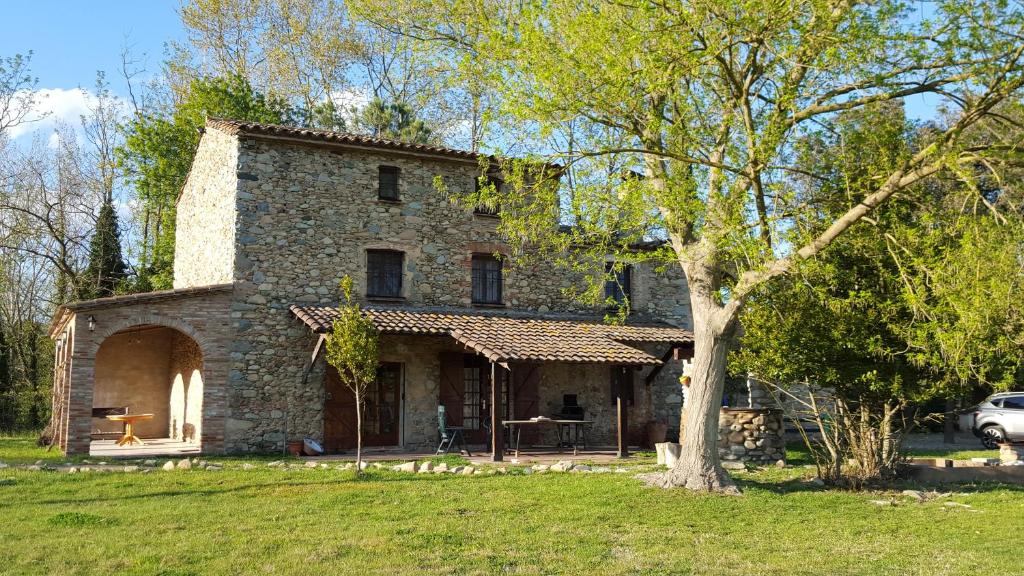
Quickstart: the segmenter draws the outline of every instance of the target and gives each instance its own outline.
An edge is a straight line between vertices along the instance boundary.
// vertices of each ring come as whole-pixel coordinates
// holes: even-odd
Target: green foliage
[[[406,104],[402,102],[387,103],[378,97],[356,112],[355,123],[356,130],[375,137],[386,138],[415,143],[432,143],[434,138],[431,130],[423,120],[417,119],[412,109]]]
[[[286,102],[265,96],[251,86],[247,79],[236,76],[209,78],[198,78],[191,81],[186,92],[171,110],[160,110],[139,115],[127,124],[125,144],[118,149],[119,162],[134,186],[136,195],[143,208],[143,246],[138,258],[138,289],[170,288],[173,278],[175,203],[189,171],[205,120],[209,117],[221,117],[239,120],[269,123],[289,123],[292,113]]]
[[[361,461],[362,435],[361,424],[364,395],[367,388],[376,378],[379,355],[379,334],[371,320],[363,315],[359,305],[352,300],[352,278],[346,275],[342,279],[340,284],[343,300],[339,302],[338,315],[332,325],[332,332],[326,338],[326,361],[337,370],[341,383],[352,391],[356,399],[357,421],[357,461]]]
[[[106,200],[101,207],[96,223],[96,228],[91,239],[88,265],[81,275],[79,299],[90,299],[114,295],[126,276],[126,267],[122,257],[120,233],[116,213],[111,202]]]
[[[50,400],[54,346],[46,332],[46,326],[40,322],[28,321],[19,326],[8,326],[0,322],[0,431],[39,430],[49,421],[51,405]]]
[[[379,335],[371,320],[362,314],[360,306],[352,300],[352,279],[346,275],[340,283],[343,299],[338,308],[339,315],[332,324],[332,331],[326,341],[326,360],[338,370],[342,383],[353,390],[362,389],[375,380],[378,363],[378,353]]]

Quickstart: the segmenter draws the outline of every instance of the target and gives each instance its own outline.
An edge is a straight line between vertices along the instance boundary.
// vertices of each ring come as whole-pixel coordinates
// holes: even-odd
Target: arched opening
[[[199,449],[202,429],[203,395],[203,353],[198,343],[189,336],[173,328],[159,325],[136,325],[119,331],[104,339],[96,354],[93,396],[92,452],[105,452],[116,448],[146,452],[169,451],[190,451]],[[118,413],[124,411],[131,415],[150,415],[134,424],[134,433],[144,444],[117,446],[124,424],[105,418],[104,412]]]

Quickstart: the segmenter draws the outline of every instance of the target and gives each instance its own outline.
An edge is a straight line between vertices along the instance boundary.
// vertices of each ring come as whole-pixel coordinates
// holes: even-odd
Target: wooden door
[[[378,378],[368,386],[363,401],[363,447],[397,446],[400,442],[400,424],[402,389],[401,365],[396,363],[382,363],[378,370]],[[324,447],[327,452],[355,449],[357,443],[356,426],[356,407],[355,396],[351,389],[341,383],[339,375],[333,367],[328,366],[325,382],[324,423]]]

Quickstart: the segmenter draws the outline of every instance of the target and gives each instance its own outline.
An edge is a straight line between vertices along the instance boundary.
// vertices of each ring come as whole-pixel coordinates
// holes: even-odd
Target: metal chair
[[[446,411],[444,405],[438,405],[438,430],[440,438],[440,443],[435,453],[437,455],[447,454],[451,451],[453,447],[458,446],[465,451],[468,456],[472,456],[464,440],[464,428],[447,425]]]

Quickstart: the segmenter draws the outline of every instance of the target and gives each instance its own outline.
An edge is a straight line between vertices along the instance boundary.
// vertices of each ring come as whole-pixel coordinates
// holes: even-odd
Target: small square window
[[[367,250],[367,297],[392,298],[400,298],[402,294],[403,266],[404,256],[402,252],[386,250]]]
[[[472,302],[479,304],[502,304],[502,261],[491,255],[478,254],[472,257]]]
[[[496,204],[489,206],[484,204],[481,199],[482,191],[481,177],[477,177],[474,181],[475,185],[475,196],[478,201],[474,208],[474,214],[493,216],[497,216],[500,211],[500,205]],[[486,176],[486,185],[493,186],[496,192],[500,193],[503,186],[503,181],[497,177],[491,176]]]
[[[379,183],[378,198],[382,200],[393,201],[397,201],[400,199],[399,192],[399,168],[394,166],[382,166],[379,166]]]

